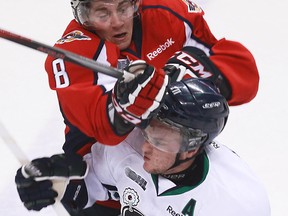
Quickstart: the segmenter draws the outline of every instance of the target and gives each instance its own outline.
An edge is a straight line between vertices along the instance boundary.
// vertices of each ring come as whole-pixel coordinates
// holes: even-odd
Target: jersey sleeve
[[[97,163],[97,161],[95,161],[93,154],[92,156],[93,150],[92,153],[87,154],[84,156],[84,160],[85,160],[89,167],[88,173],[84,179],[87,188],[88,194],[88,200],[86,205],[85,208],[90,207],[97,201],[102,200],[100,201],[105,201],[109,199],[110,199],[108,190],[104,187],[104,186],[99,180],[94,170],[95,163]],[[103,153],[100,148],[99,153]],[[107,166],[103,166],[104,170],[102,171],[105,171],[105,167]]]
[[[45,68],[47,72],[49,81],[50,88],[56,91],[60,107],[66,126],[65,132],[66,136],[64,147],[65,152],[73,151],[80,152],[83,156],[89,148],[96,141],[109,145],[115,145],[122,141],[126,136],[117,134],[109,120],[108,106],[110,98],[110,91],[116,81],[116,79],[91,70],[59,58],[55,58],[48,56],[45,63]],[[73,20],[68,26],[61,39],[56,42],[55,47],[61,48],[94,60],[105,65],[116,67],[117,63],[119,52],[117,47],[112,44],[99,39],[96,35],[80,27],[77,22]]]
[[[150,13],[150,17],[154,17],[162,26],[155,24],[156,28],[148,26],[147,29],[154,28],[151,34],[155,34],[155,39],[161,28],[161,35],[167,35],[168,39],[163,48],[159,47],[159,53],[166,53],[170,52],[172,46],[177,48],[177,51],[182,49],[182,47],[189,46],[197,47],[206,53],[206,54],[214,64],[220,71],[230,86],[231,92],[231,97],[227,98],[230,105],[238,105],[246,103],[252,100],[257,94],[259,82],[259,75],[256,63],[254,58],[250,51],[241,43],[234,41],[226,40],[225,38],[219,39],[216,38],[211,31],[204,17],[205,15],[204,11],[198,6],[190,0],[180,0],[170,1],[160,0],[156,2],[152,0],[147,0],[145,5],[143,7],[143,13]],[[155,41],[159,44],[164,43],[160,41]],[[154,54],[150,59],[153,61],[152,57],[156,58]],[[153,65],[160,66],[156,63]]]
[[[230,85],[231,91],[231,97],[229,100],[229,105],[240,105],[248,102],[252,100],[256,95],[258,91],[259,81],[259,75],[257,66],[254,58],[250,51],[239,42],[231,41],[224,39],[220,39],[212,48],[210,59],[222,73]]]
[[[252,100],[257,94],[259,82],[259,75],[257,66],[254,58],[250,51],[241,43],[223,38],[219,40],[215,38],[210,30],[208,25],[204,18],[204,12],[196,4],[188,3],[186,13],[192,28],[191,29],[191,36],[189,33],[184,45],[192,45],[200,48],[207,53],[214,65],[219,69],[229,85],[231,90],[231,96],[228,100],[229,105],[238,105],[246,103]],[[189,12],[189,8],[194,8],[194,13]]]

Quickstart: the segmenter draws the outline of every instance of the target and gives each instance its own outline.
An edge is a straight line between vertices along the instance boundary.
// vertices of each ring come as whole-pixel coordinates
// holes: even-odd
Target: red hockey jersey
[[[188,0],[142,0],[138,17],[134,19],[133,41],[128,49],[121,51],[121,56],[116,46],[106,41],[99,39],[96,34],[88,31],[82,27],[74,20],[70,22],[62,37],[54,46],[88,57],[99,62],[116,67],[122,58],[127,60],[144,59],[149,64],[159,67],[163,67],[168,59],[177,51],[186,46],[193,46],[203,50],[222,73],[230,85],[232,92],[229,101],[230,106],[246,103],[253,99],[257,93],[259,78],[257,67],[254,58],[247,48],[237,42],[224,39],[216,40],[203,17],[204,13],[198,6]],[[57,91],[60,107],[67,126],[66,135],[65,151],[76,151],[83,148],[88,143],[93,144],[96,140],[104,144],[113,145],[118,143],[126,137],[116,133],[109,121],[109,107],[107,108],[110,98],[110,91],[115,83],[116,79],[62,60],[53,58],[48,56],[45,67],[48,74],[50,87]]]

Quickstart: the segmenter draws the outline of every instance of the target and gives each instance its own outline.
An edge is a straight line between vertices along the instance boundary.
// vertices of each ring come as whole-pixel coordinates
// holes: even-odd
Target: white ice
[[[236,40],[248,47],[255,57],[261,77],[259,91],[255,99],[250,103],[237,107],[232,107],[228,124],[218,140],[234,149],[257,173],[267,189],[271,204],[272,216],[279,216],[288,215],[287,195],[288,191],[288,171],[287,167],[288,142],[286,138],[288,131],[287,122],[288,124],[287,82],[288,78],[286,66],[288,56],[286,53],[288,49],[288,34],[286,29],[288,25],[287,1],[283,0],[274,1],[246,0],[239,1],[219,0],[198,0],[206,13],[205,17],[212,31],[217,38],[225,37],[229,39]],[[61,147],[64,140],[64,127],[58,106],[55,93],[49,89],[46,73],[43,66],[46,55],[28,48],[0,39],[0,120],[29,159],[61,152]],[[46,1],[27,0],[23,1],[7,1],[1,0],[0,27],[47,44],[52,45],[61,35],[65,27],[72,18],[72,14],[69,1],[50,0]],[[28,212],[23,206],[17,194],[14,182],[14,175],[20,164],[0,137],[0,150],[1,154],[0,165],[0,215],[13,216],[49,216],[57,216],[51,206],[39,212]]]

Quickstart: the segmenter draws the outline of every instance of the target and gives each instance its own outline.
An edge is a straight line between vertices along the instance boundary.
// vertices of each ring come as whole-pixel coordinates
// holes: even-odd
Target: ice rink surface
[[[253,54],[256,60],[260,74],[260,82],[259,91],[255,99],[248,104],[232,108],[228,123],[223,133],[218,137],[219,141],[233,149],[252,167],[262,180],[267,190],[271,202],[272,216],[279,216],[288,215],[287,195],[288,191],[288,172],[287,165],[288,143],[286,135],[288,134],[288,104],[287,99],[288,91],[287,82],[288,78],[287,67],[288,33],[286,29],[288,25],[287,0],[272,1],[246,0],[239,1],[219,0],[199,0],[195,2],[200,4],[206,13],[205,17],[213,33],[219,39],[223,37],[243,43]],[[46,73],[43,66],[46,55],[28,48],[0,39],[0,120],[29,159],[61,152],[61,147],[64,140],[64,127],[58,106],[55,92],[49,89]],[[24,1],[8,1],[2,2],[0,16],[1,23],[0,28],[8,30],[47,44],[52,45],[61,35],[72,16],[69,1],[50,0],[46,1],[28,0]],[[20,164],[0,137],[0,150],[1,154],[0,165],[0,215],[11,216],[57,216],[50,206],[39,213],[27,211],[23,206],[17,194],[14,182],[14,175]]]

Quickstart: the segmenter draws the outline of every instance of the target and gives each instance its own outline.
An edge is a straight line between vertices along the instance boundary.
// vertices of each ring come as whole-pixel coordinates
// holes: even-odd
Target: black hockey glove
[[[113,90],[112,96],[112,100],[114,107],[116,111],[122,118],[136,126],[142,127],[142,128],[146,126],[149,120],[157,111],[162,103],[162,100],[166,92],[166,88],[169,83],[169,78],[162,69],[156,69],[152,66],[148,65],[145,61],[141,60],[136,60],[131,63],[125,70],[135,75],[134,78],[123,76],[123,79],[117,81]]]
[[[21,200],[24,204],[25,207],[29,210],[34,210],[39,211],[43,208],[49,205],[54,204],[57,196],[61,198],[63,194],[59,194],[54,190],[53,186],[53,182],[57,181],[61,181],[64,188],[62,188],[62,193],[64,192],[69,181],[80,180],[84,178],[88,170],[86,162],[83,161],[81,156],[75,154],[71,155],[60,154],[51,156],[50,158],[45,157],[32,160],[31,164],[25,165],[18,169],[15,178],[15,182],[17,186],[17,190]],[[63,198],[62,202],[65,200]]]
[[[221,73],[221,72],[214,64],[205,53],[205,52],[195,47],[186,46],[188,47],[184,47],[181,51],[176,52],[167,62],[164,67],[165,72],[170,76],[172,82],[179,81],[183,79],[190,78],[205,78],[210,80],[214,82],[219,89],[221,94],[227,99],[229,100],[231,96],[231,89],[229,84]]]

